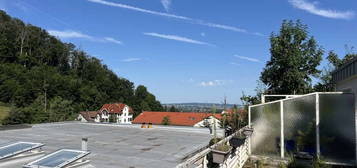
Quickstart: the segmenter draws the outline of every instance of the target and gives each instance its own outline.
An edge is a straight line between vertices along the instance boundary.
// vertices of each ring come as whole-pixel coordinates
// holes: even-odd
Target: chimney
[[[88,151],[87,145],[88,147],[87,143],[88,145],[88,138],[82,138],[82,150],[84,151]]]

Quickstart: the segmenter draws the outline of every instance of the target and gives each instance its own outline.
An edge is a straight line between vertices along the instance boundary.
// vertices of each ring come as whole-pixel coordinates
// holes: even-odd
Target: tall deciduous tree
[[[276,94],[299,94],[306,93],[312,90],[311,81],[311,77],[316,75],[321,72],[317,68],[317,67],[322,59],[323,50],[317,43],[314,38],[309,36],[307,25],[302,24],[299,20],[295,22],[291,21],[283,21],[279,34],[272,33],[270,38],[271,44],[271,59],[266,64],[266,66],[261,74],[260,80],[268,86],[268,92]]]

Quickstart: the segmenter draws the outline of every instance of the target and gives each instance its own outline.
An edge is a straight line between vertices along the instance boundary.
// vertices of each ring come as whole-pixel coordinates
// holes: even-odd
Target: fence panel
[[[281,132],[280,113],[280,102],[275,102],[277,103],[272,103],[259,106],[251,107],[251,122],[254,132],[251,138],[251,146],[252,154],[257,155],[280,157],[280,136]]]
[[[316,154],[316,95],[314,94],[312,95],[304,96],[292,99],[285,100],[283,105],[284,107],[284,128],[285,150],[285,154],[291,154],[295,152],[307,152],[311,154]]]
[[[355,144],[355,139],[356,135],[355,128],[354,96],[351,94],[319,94],[320,106],[320,147],[321,155],[323,159],[331,162],[350,163],[354,163],[355,157],[356,159],[355,152],[356,149]]]

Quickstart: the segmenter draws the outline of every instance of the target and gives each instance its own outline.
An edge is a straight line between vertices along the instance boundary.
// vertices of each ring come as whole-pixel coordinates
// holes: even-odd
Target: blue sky
[[[341,55],[345,54],[345,45],[357,46],[357,1],[353,0],[336,1],[326,0],[313,1],[309,0],[253,0],[247,1],[235,0],[101,0],[0,0],[0,8],[12,16],[45,29],[65,42],[72,42],[89,54],[100,59],[119,75],[133,81],[135,85],[144,84],[162,103],[193,102],[221,102],[226,95],[229,103],[240,103],[240,98],[243,91],[248,94],[253,94],[261,71],[270,56],[269,50],[270,46],[269,39],[269,33],[278,31],[283,19],[301,19],[309,28],[310,33],[326,51],[333,50]]]

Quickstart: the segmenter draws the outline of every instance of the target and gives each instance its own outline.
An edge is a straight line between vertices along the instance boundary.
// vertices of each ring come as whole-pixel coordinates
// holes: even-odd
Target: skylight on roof
[[[0,147],[0,160],[10,157],[26,152],[43,146],[44,145],[40,143],[22,142],[18,142],[2,147]]]
[[[50,168],[62,168],[80,159],[89,154],[89,152],[76,150],[63,149],[58,151],[57,151],[39,159],[28,164],[23,167],[26,168],[39,168],[43,167]]]

